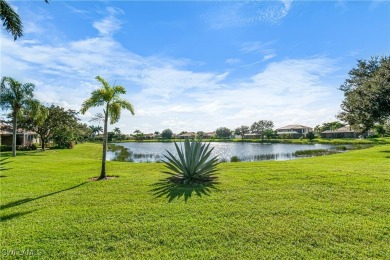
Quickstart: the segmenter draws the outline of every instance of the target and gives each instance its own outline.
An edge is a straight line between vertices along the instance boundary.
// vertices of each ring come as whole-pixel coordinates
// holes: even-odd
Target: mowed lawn
[[[73,150],[51,150],[44,152],[19,152],[17,158],[9,158],[10,153],[1,153],[1,231],[0,248],[2,257],[17,257],[26,256],[26,252],[43,259],[74,258],[116,259],[120,258],[167,259],[194,259],[325,258],[329,259],[356,258],[390,259],[390,145],[377,146],[372,148],[328,156],[280,162],[224,163],[220,165],[219,183],[211,187],[180,188],[166,185],[159,181],[167,176],[160,172],[165,168],[159,163],[148,163],[140,164],[120,162],[108,162],[108,174],[120,177],[104,181],[92,181],[88,179],[99,175],[101,145],[87,143],[78,145]]]

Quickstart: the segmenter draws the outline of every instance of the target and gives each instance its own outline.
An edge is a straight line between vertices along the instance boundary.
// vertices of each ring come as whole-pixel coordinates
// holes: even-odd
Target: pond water
[[[289,160],[303,157],[294,155],[295,151],[310,150],[315,150],[322,149],[331,151],[336,149],[335,145],[323,144],[276,144],[252,143],[228,142],[224,143],[220,142],[212,142],[209,147],[215,147],[211,155],[216,156],[222,161],[230,162],[232,157],[234,156],[238,157],[239,161],[250,161],[273,160]],[[174,143],[146,142],[130,142],[126,143],[110,144],[111,149],[107,153],[107,160],[135,162],[158,162],[165,158],[162,154],[167,154],[166,150],[170,151],[173,155],[177,155]],[[182,143],[178,143],[179,146],[184,144]]]

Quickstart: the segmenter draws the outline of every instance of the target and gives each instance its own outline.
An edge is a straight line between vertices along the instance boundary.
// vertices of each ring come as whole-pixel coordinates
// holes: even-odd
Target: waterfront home
[[[208,132],[206,133],[207,132],[203,133],[203,138],[206,138],[204,139],[208,138],[212,138],[216,137],[216,132]]]
[[[298,138],[306,136],[307,133],[312,132],[313,132],[313,128],[307,126],[299,125],[289,125],[276,129],[277,135],[282,136],[280,135],[285,135],[291,138]]]
[[[190,138],[194,138],[196,135],[196,133],[192,132],[188,132],[183,134],[177,135],[177,138],[182,139]]]
[[[327,130],[320,133],[322,139],[323,138],[356,138],[357,136],[357,132],[350,128],[352,127],[349,126],[345,126],[334,130]]]

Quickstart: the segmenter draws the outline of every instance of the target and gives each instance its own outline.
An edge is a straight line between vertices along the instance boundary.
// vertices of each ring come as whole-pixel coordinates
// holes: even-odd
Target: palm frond
[[[119,103],[111,103],[108,108],[108,112],[110,119],[110,124],[114,124],[114,123],[118,122],[121,114],[121,107]]]
[[[7,2],[3,0],[0,0],[0,17],[3,22],[3,26],[5,26],[6,31],[7,31],[13,35],[14,39],[15,40],[23,35],[23,26],[21,20],[19,16]]]

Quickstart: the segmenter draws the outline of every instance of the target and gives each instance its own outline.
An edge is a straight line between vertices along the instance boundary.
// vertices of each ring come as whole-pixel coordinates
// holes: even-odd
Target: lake
[[[272,143],[274,144],[235,142],[212,142],[209,147],[214,147],[213,156],[218,156],[219,160],[229,162],[233,156],[237,156],[240,161],[251,161],[274,160],[289,160],[299,158],[302,158],[293,154],[297,151],[308,150],[316,150],[320,149],[329,150],[335,150],[335,145],[325,144],[288,144]],[[135,162],[157,162],[164,159],[163,154],[167,154],[166,150],[170,151],[172,154],[177,155],[174,143],[152,142],[128,142],[126,143],[118,143],[110,145],[111,149],[107,153],[107,160]],[[181,145],[184,143],[179,143],[177,144]]]

